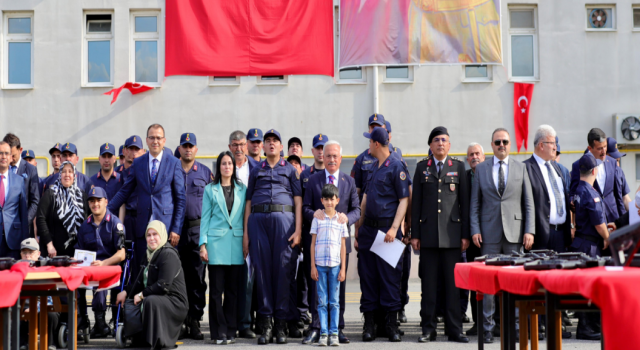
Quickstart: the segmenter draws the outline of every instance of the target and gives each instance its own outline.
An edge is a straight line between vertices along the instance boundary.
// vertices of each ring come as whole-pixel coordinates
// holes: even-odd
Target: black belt
[[[550,228],[556,231],[560,231],[560,232],[564,231],[564,230],[566,223],[562,223],[564,224],[550,224]]]
[[[580,238],[597,244],[601,243],[603,240],[601,237],[597,237],[589,235],[582,234],[580,233],[576,233],[575,236],[576,238]]]
[[[126,215],[129,216],[137,217],[137,210],[126,210]]]
[[[198,219],[196,220],[187,220],[186,222],[187,228],[191,228],[196,226],[200,226],[201,220],[202,219]]]
[[[290,205],[255,205],[253,206],[252,207],[252,213],[261,213],[282,212],[292,212],[294,211],[294,207]]]
[[[364,221],[364,225],[376,228],[383,227],[391,227],[393,223],[394,219],[395,218],[390,218],[386,219],[384,218],[375,220],[367,217],[365,217]]]

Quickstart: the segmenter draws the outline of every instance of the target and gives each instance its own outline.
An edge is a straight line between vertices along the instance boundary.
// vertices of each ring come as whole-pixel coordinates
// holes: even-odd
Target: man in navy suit
[[[350,231],[350,226],[360,219],[361,213],[359,199],[354,179],[345,173],[339,171],[342,158],[342,150],[340,144],[335,141],[328,141],[324,146],[324,161],[325,169],[318,171],[309,178],[306,188],[303,204],[303,216],[305,220],[312,221],[314,217],[324,219],[323,208],[321,201],[321,193],[323,185],[331,183],[338,187],[341,200],[336,209],[339,214],[339,223],[346,223]],[[304,267],[307,271],[308,295],[309,308],[312,314],[312,321],[308,335],[305,339],[306,343],[317,342],[319,335],[320,325],[317,307],[317,291],[316,282],[310,278],[311,261],[310,254],[310,237],[303,237]],[[340,305],[339,338],[340,343],[349,343],[349,339],[343,333],[344,326],[345,294],[346,283],[342,282],[340,288]],[[347,258],[346,263],[348,267],[348,258],[351,251],[351,238],[349,237],[346,242]]]
[[[36,167],[21,159],[22,148],[20,140],[17,136],[11,133],[7,133],[4,138],[3,141],[8,143],[11,149],[10,171],[15,174],[22,176],[25,180],[26,190],[27,196],[29,231],[33,233],[33,223],[40,198],[38,173]],[[19,246],[21,241],[17,241]]]
[[[624,195],[619,187],[615,183],[622,183],[621,179],[624,175],[621,168],[617,166],[617,163],[615,159],[607,155],[607,142],[606,135],[600,128],[594,128],[589,131],[588,140],[589,145],[587,150],[593,154],[595,158],[603,161],[598,167],[597,177],[593,187],[603,198],[607,222],[615,222],[623,213],[619,212],[618,203],[622,202]],[[572,165],[570,191],[570,199],[576,194],[576,190],[580,181],[579,161],[575,161]]]
[[[16,259],[20,259],[20,245],[23,240],[29,238],[29,226],[27,204],[26,183],[21,175],[17,175],[10,171],[10,165],[12,153],[11,146],[3,140],[0,144],[0,252],[0,257],[10,257]]]
[[[177,246],[182,229],[185,213],[186,199],[184,178],[180,161],[169,152],[164,152],[164,145],[166,141],[163,127],[158,124],[153,124],[148,128],[146,141],[149,151],[134,161],[129,173],[123,186],[109,203],[108,208],[111,212],[118,212],[121,205],[125,203],[130,196],[135,193],[138,199],[137,208],[137,218],[134,233],[134,246],[136,262],[134,266],[139,267],[145,259],[147,246],[145,236],[147,224],[153,220],[159,220],[163,222],[170,233],[168,238],[172,246]]]

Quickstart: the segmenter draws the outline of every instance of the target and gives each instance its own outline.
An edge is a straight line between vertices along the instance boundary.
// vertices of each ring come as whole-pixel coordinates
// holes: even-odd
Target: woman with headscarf
[[[44,192],[40,200],[37,212],[36,221],[37,231],[40,238],[40,246],[44,256],[53,257],[60,255],[74,256],[77,233],[82,223],[90,213],[86,193],[77,186],[76,170],[74,165],[67,161],[61,164],[59,176],[55,183]]]
[[[185,280],[177,250],[167,242],[168,237],[165,225],[161,221],[155,220],[148,224],[145,235],[147,246],[147,263],[134,282],[118,295],[116,304],[123,305],[126,298],[132,298],[135,304],[141,306],[143,332],[134,337],[134,344],[144,342],[150,345],[152,349],[168,349],[175,348],[184,321],[187,315],[188,307]]]

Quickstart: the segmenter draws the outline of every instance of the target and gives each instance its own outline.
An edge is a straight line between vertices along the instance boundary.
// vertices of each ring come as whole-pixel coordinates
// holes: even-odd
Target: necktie
[[[551,167],[549,163],[550,162],[545,162],[546,167],[547,169],[549,181],[553,190],[556,203],[557,214],[561,217],[564,213],[563,202],[562,204],[560,192],[554,175],[553,174]]]
[[[152,162],[151,176],[152,184],[155,184],[157,178],[158,172],[157,165],[158,161],[157,159],[153,159]]]
[[[505,189],[505,176],[503,166],[504,162],[503,161],[499,161],[499,173],[498,190],[501,197],[503,196]]]
[[[335,185],[334,181],[335,177],[333,175],[329,175],[329,184],[331,184]]]
[[[443,165],[443,164],[440,160],[437,164],[438,175],[440,176],[440,173],[442,169]]]
[[[17,174],[17,166],[11,166],[11,169],[14,174]]]
[[[5,201],[5,194],[4,179],[4,175],[0,175],[0,207],[4,207]]]

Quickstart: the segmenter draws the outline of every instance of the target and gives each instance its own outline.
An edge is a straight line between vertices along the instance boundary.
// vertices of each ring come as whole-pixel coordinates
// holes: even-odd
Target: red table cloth
[[[12,268],[8,270],[0,271],[0,308],[6,308],[15,305],[20,293],[23,281],[29,268],[27,263],[20,263],[12,266]]]

